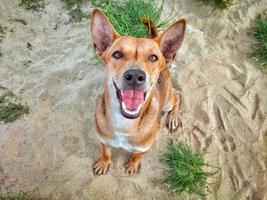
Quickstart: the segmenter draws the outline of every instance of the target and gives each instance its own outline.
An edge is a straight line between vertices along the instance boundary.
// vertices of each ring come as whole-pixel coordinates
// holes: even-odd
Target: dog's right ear
[[[97,52],[101,57],[103,53],[109,46],[110,46],[118,35],[110,22],[105,14],[99,9],[94,9],[92,15],[91,26],[91,30],[93,42],[94,47]]]

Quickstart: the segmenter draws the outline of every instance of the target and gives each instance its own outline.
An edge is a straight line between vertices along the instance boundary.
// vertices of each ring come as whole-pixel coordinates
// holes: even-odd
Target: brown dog
[[[177,128],[179,121],[179,115],[178,111],[180,102],[180,98],[172,86],[169,71],[167,65],[174,60],[177,51],[183,41],[186,24],[185,20],[180,20],[175,23],[159,36],[153,39],[141,38],[136,38],[128,36],[121,36],[116,32],[108,19],[99,9],[94,9],[92,16],[92,20],[91,29],[94,46],[97,52],[103,60],[106,66],[103,94],[98,98],[96,107],[95,120],[97,135],[101,142],[103,147],[103,154],[101,158],[94,167],[95,174],[106,174],[111,163],[111,147],[122,148],[127,151],[132,153],[132,157],[125,167],[127,173],[136,173],[139,168],[141,159],[145,152],[152,146],[156,139],[160,120],[161,112],[167,112],[167,125],[170,130]]]

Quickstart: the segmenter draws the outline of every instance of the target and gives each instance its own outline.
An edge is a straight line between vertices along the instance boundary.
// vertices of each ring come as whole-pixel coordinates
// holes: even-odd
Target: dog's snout
[[[140,87],[141,86],[145,83],[146,79],[146,75],[144,71],[137,69],[130,69],[125,72],[123,76],[124,80],[128,86],[136,87]]]

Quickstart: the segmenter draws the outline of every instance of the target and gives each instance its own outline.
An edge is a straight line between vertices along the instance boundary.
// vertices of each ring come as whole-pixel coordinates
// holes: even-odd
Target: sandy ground
[[[96,97],[101,91],[103,79],[104,67],[94,58],[87,19],[81,22],[65,24],[67,11],[63,9],[58,1],[48,0],[44,12],[29,12],[17,6],[19,1],[0,0],[0,23],[8,29],[6,36],[1,45],[0,70],[0,84],[14,91],[30,108],[30,114],[24,116],[15,122],[7,124],[0,124],[0,189],[35,191],[42,197],[57,199],[187,199],[193,198],[186,195],[172,195],[167,193],[162,182],[165,167],[160,161],[161,152],[165,151],[169,138],[176,138],[187,143],[198,152],[204,152],[207,162],[220,168],[216,176],[209,180],[212,184],[212,191],[207,199],[230,200],[267,200],[267,92],[267,75],[258,69],[259,65],[253,60],[247,57],[252,40],[248,37],[248,31],[257,15],[267,9],[267,0],[241,0],[226,11],[213,10],[212,7],[200,5],[193,0],[167,1],[166,5],[178,13],[177,18],[186,18],[189,23],[185,40],[171,71],[175,87],[181,91],[182,99],[181,115],[183,126],[171,136],[162,125],[157,143],[144,157],[140,174],[132,176],[124,174],[123,163],[128,159],[129,153],[114,149],[113,165],[107,176],[93,176],[92,165],[100,156],[101,146],[96,138],[93,124],[94,109]],[[24,25],[13,20],[17,18],[25,20],[28,24]],[[32,49],[27,48],[28,41],[32,45]]]

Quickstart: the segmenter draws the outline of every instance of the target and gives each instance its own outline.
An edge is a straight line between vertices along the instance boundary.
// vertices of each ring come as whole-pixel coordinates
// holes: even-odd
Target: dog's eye
[[[159,59],[158,58],[155,54],[153,54],[149,56],[149,60],[153,62],[155,62]]]
[[[122,57],[122,53],[119,51],[115,51],[112,55],[112,57],[116,59],[120,59]]]

